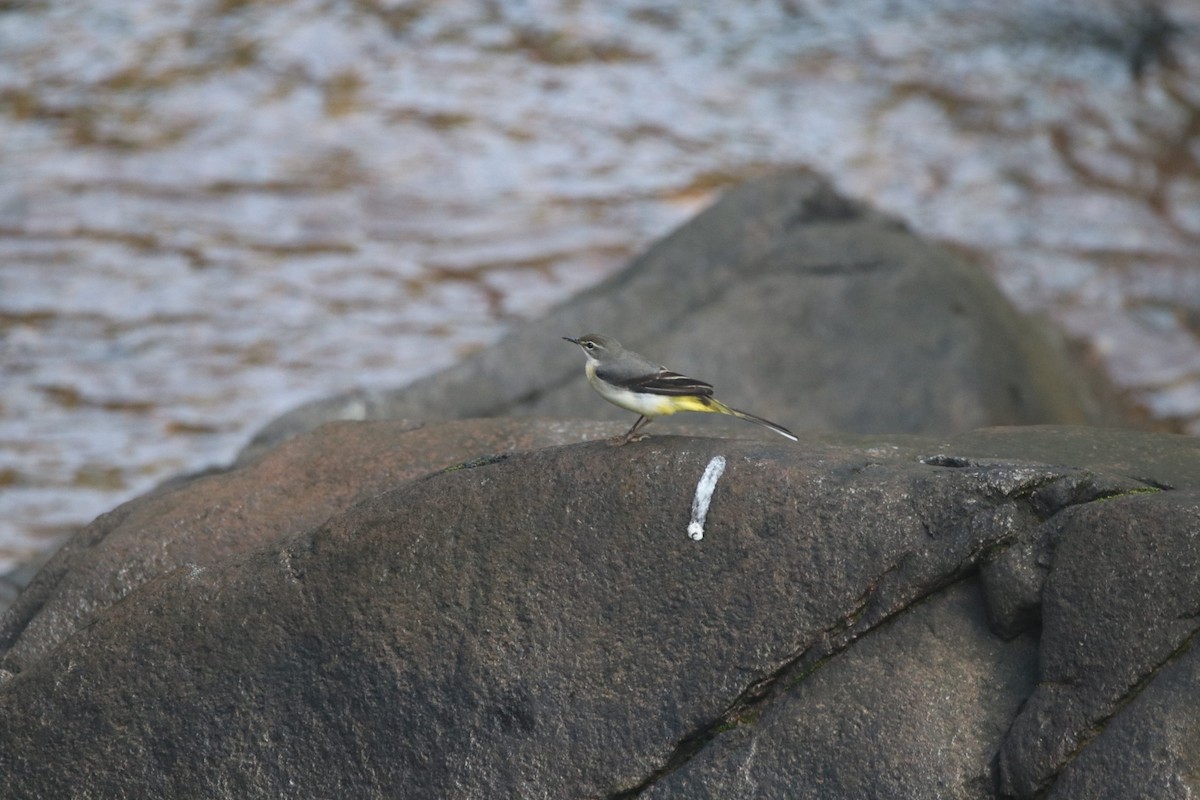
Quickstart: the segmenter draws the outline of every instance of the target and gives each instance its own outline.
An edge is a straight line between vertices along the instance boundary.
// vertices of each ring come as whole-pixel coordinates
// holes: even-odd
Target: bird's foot
[[[638,434],[615,436],[606,441],[611,446],[622,446],[626,444],[641,441],[650,437],[646,434],[638,433]]]

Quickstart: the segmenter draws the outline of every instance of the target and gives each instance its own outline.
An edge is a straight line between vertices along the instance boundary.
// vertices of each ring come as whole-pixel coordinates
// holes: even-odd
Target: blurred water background
[[[372,0],[0,0],[0,571],[44,551],[93,517],[174,474],[228,462],[259,426],[299,403],[354,388],[401,386],[495,340],[511,321],[531,317],[621,268],[632,255],[704,207],[723,186],[783,167],[805,164],[827,175],[846,194],[873,204],[982,263],[1019,307],[1046,315],[1081,344],[1155,427],[1200,434],[1200,3],[1036,0],[778,0],[732,3]]]

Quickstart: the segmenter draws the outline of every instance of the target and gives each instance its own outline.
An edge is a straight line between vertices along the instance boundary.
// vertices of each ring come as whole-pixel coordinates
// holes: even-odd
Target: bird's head
[[[616,357],[622,352],[622,346],[615,339],[599,334],[584,334],[580,338],[562,337],[567,341],[577,344],[583,350],[589,361],[602,361]]]

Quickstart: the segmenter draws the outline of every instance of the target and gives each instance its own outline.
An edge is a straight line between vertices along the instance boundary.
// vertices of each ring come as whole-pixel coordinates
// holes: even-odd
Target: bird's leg
[[[647,434],[641,433],[641,430],[653,421],[653,417],[643,416],[633,427],[630,432],[626,434],[626,438],[627,442],[636,442],[647,438]]]
[[[653,419],[642,414],[627,433],[623,436],[615,437],[609,440],[609,444],[615,446],[619,446],[644,439],[647,435],[638,433],[639,429],[650,423]]]

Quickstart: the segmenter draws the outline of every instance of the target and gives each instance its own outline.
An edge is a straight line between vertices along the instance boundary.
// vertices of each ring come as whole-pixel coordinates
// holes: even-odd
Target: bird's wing
[[[605,374],[601,369],[597,369],[598,376],[621,388],[636,392],[674,396],[698,396],[709,397],[713,396],[713,388],[711,384],[661,368],[657,372],[631,377],[616,378]]]

